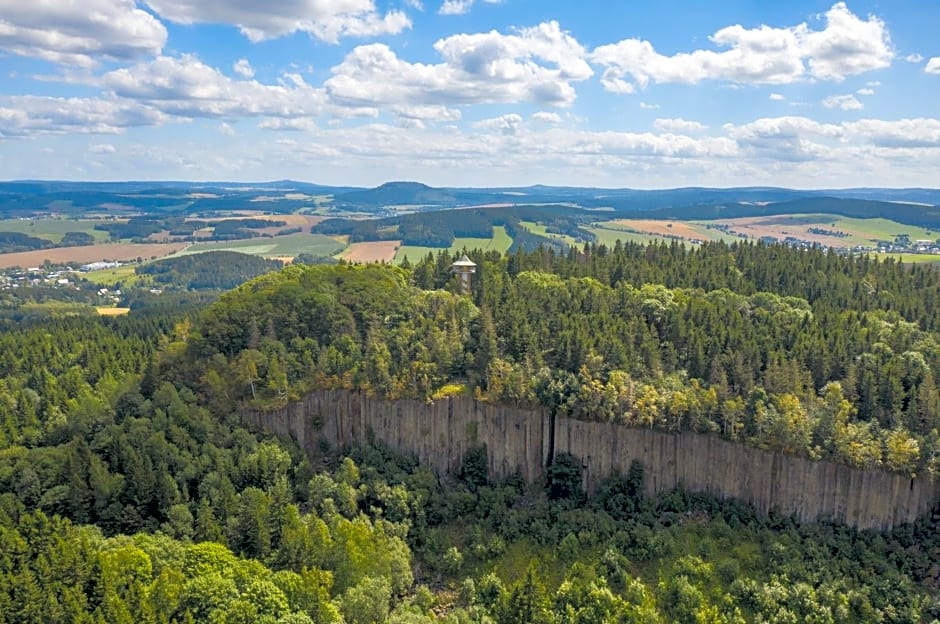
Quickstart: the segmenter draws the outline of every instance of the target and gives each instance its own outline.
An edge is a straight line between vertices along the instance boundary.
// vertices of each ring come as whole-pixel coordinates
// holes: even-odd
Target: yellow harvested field
[[[272,256],[268,259],[274,260],[278,260],[287,265],[292,263],[295,257],[291,256]]]
[[[614,225],[638,232],[658,235],[663,236],[674,236],[689,239],[698,239],[703,238],[702,234],[693,228],[687,223],[681,221],[659,220],[621,219],[610,222]]]
[[[130,261],[139,258],[147,259],[163,257],[186,248],[190,243],[175,243],[134,244],[130,243],[112,243],[89,246],[59,248],[4,254],[0,254],[0,268],[20,267],[25,268],[40,266],[47,260],[54,264],[84,264],[101,261]]]
[[[97,311],[100,316],[118,316],[127,314],[130,312],[130,308],[124,307],[96,307]]]
[[[401,241],[377,241],[375,242],[361,242],[352,244],[341,256],[344,260],[351,262],[391,262],[394,258],[397,250],[401,244]]]

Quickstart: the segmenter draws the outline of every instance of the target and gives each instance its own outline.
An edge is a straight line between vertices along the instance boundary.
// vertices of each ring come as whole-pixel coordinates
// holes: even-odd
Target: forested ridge
[[[437,288],[455,290],[448,252],[429,256],[413,267],[293,267],[242,286],[208,309],[189,349],[228,382],[223,394],[226,401],[286,401],[318,387],[356,388],[393,397],[432,398],[454,392],[473,392],[482,399],[525,405],[544,405],[562,414],[667,430],[713,433],[759,446],[864,467],[880,467],[911,474],[940,471],[940,389],[934,372],[940,364],[937,329],[940,324],[940,273],[929,268],[814,251],[744,243],[688,249],[678,244],[606,246],[589,244],[561,255],[548,249],[510,254],[473,254],[479,265],[471,300]]]
[[[642,464],[607,482],[591,500],[580,489],[580,463],[562,454],[552,466],[545,487],[526,488],[518,478],[496,483],[487,473],[486,448],[472,449],[458,474],[442,483],[425,468],[371,446],[343,459],[325,446],[315,455],[246,431],[236,415],[240,405],[280,405],[314,387],[342,386],[393,396],[437,397],[473,391],[485,400],[542,403],[581,417],[624,420],[655,427],[706,428],[756,444],[777,445],[781,416],[806,418],[814,448],[791,450],[834,457],[842,430],[867,430],[883,464],[893,467],[888,439],[901,430],[919,451],[901,470],[929,470],[930,435],[914,429],[916,410],[876,394],[869,414],[859,394],[871,382],[857,362],[854,387],[838,362],[874,353],[878,383],[918,352],[927,368],[917,387],[898,380],[906,398],[921,392],[935,359],[933,307],[908,302],[895,308],[884,305],[916,291],[902,279],[919,280],[924,292],[936,287],[935,274],[859,260],[755,246],[716,246],[693,252],[673,246],[608,249],[592,246],[569,253],[470,254],[480,265],[471,298],[455,294],[446,253],[402,269],[379,266],[291,266],[243,285],[199,313],[165,309],[116,319],[64,318],[25,323],[0,333],[0,622],[397,622],[550,622],[929,622],[940,617],[940,531],[931,517],[884,535],[825,524],[799,525],[784,517],[759,518],[746,506],[678,491],[644,500]],[[843,331],[847,349],[817,371],[807,351],[795,349],[804,331],[825,341]],[[698,408],[713,393],[717,401],[742,401],[741,427],[713,419],[724,412]],[[843,296],[856,271],[877,285],[870,298]],[[769,256],[790,263],[787,286],[770,287]],[[750,378],[719,357],[730,348],[743,351]],[[827,288],[810,292],[809,269],[831,273]],[[692,369],[691,346],[701,344],[707,364]],[[659,280],[657,287],[616,274],[619,270]],[[818,423],[831,413],[832,437]],[[727,377],[711,376],[713,359]]]

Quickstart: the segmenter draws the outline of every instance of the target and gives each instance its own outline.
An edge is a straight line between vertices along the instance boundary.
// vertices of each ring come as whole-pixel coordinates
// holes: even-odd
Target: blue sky
[[[648,188],[683,186],[777,185],[804,188],[864,186],[940,186],[940,2],[925,0],[882,2],[766,2],[759,0],[626,2],[519,0],[49,0],[0,0],[0,179],[39,178],[89,180],[158,179],[259,181],[288,178],[330,184],[374,185],[397,178],[453,187],[553,184]]]

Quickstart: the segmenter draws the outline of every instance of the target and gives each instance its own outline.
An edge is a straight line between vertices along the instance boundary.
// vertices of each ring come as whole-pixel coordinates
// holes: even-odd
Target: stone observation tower
[[[471,290],[471,275],[475,273],[477,265],[468,258],[466,254],[463,254],[460,259],[452,264],[452,270],[456,275],[459,283],[461,294],[469,294]]]

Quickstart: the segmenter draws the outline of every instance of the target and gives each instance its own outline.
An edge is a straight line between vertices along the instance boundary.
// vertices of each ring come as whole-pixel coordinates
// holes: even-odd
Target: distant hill
[[[286,214],[310,207],[314,204],[308,197],[325,195],[329,196],[360,190],[355,187],[334,187],[291,181],[282,181],[259,183],[199,182],[95,182],[16,181],[0,183],[0,218],[22,218],[50,212],[73,216],[80,216],[92,212],[143,214],[201,214],[210,215],[218,212],[247,209]]]
[[[340,206],[379,208],[391,205],[448,205],[456,202],[456,196],[454,192],[443,189],[436,189],[417,182],[388,182],[376,188],[341,194],[335,197],[335,202]]]
[[[388,207],[410,207],[421,212],[453,208],[495,205],[558,205],[610,211],[622,216],[644,213],[648,216],[663,214],[676,218],[705,218],[716,216],[774,214],[765,210],[808,210],[858,216],[894,216],[900,211],[909,224],[934,223],[933,207],[940,205],[940,190],[919,188],[901,189],[864,188],[823,190],[800,190],[772,187],[711,188],[698,187],[646,190],[623,188],[566,187],[538,185],[522,187],[480,188],[438,188],[414,181],[391,181],[371,189],[343,186],[330,186],[287,180],[257,183],[213,182],[86,182],[32,181],[0,182],[0,218],[26,217],[49,212],[79,216],[93,211],[111,214],[204,215],[247,209],[285,214],[315,207],[312,197],[331,197],[333,209],[387,215],[393,214]],[[857,202],[877,202],[908,206],[900,209]]]

